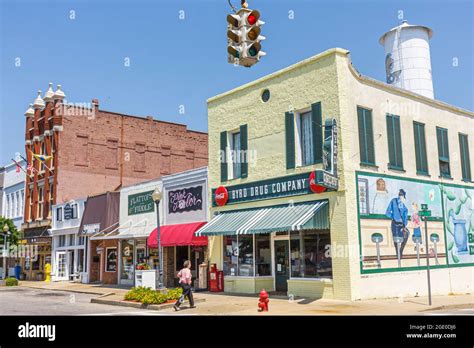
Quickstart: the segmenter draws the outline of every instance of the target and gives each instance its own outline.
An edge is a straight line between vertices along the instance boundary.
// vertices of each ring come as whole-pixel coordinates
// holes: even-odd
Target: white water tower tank
[[[386,82],[391,85],[408,90],[433,99],[434,97],[431,67],[430,50],[429,41],[433,34],[433,30],[425,26],[407,24],[407,21],[403,21],[402,24],[386,32],[379,40],[380,44],[384,46],[385,54]]]

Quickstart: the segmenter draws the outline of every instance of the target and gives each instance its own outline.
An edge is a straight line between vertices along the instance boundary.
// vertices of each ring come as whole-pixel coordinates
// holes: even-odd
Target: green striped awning
[[[286,231],[291,231],[307,229],[329,229],[328,201],[318,201],[314,202],[253,209],[224,212],[219,214],[195,233],[198,236],[245,234],[266,233]]]

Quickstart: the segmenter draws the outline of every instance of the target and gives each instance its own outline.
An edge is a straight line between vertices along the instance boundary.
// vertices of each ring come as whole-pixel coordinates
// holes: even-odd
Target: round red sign
[[[314,171],[312,172],[311,173],[309,179],[309,184],[311,191],[318,194],[323,192],[326,191],[326,187],[323,186],[316,183],[316,172]]]
[[[215,194],[215,200],[218,206],[223,206],[227,203],[228,199],[228,193],[227,189],[223,186],[220,186],[216,189]]]

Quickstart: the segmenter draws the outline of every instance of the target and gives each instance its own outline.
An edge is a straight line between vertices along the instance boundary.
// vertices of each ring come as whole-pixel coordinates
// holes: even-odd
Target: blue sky
[[[427,25],[435,31],[431,44],[432,69],[436,99],[474,111],[474,7],[472,1],[415,1],[379,1],[249,0],[250,7],[260,10],[264,22],[262,33],[268,38],[262,44],[268,55],[250,69],[228,65],[226,49],[226,15],[231,12],[226,0],[72,0],[0,0],[0,56],[1,60],[0,91],[0,165],[7,165],[15,152],[24,152],[24,111],[34,99],[38,88],[45,92],[49,82],[62,85],[69,102],[90,102],[94,97],[99,99],[101,109],[141,116],[151,115],[161,120],[187,124],[190,129],[207,131],[206,100],[210,97],[265,75],[333,47],[350,49],[353,63],[362,74],[384,81],[384,51],[377,41],[382,34],[399,23],[398,15],[401,10],[409,23]],[[130,58],[130,67],[123,66],[125,58]],[[21,66],[15,67],[16,58],[21,58]],[[186,114],[179,114],[180,105],[184,106]],[[456,68],[452,63],[456,56],[459,63]],[[293,11],[295,19],[289,19],[289,11]],[[71,11],[75,11],[75,19],[70,19]],[[240,0],[233,0],[239,6]]]

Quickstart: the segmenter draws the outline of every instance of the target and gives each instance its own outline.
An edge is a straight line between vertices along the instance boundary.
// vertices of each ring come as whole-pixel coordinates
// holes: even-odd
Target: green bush
[[[18,280],[16,278],[12,277],[9,277],[5,279],[5,285],[8,286],[18,286]]]
[[[135,287],[128,291],[125,295],[124,299],[131,301],[137,301],[147,305],[152,304],[160,304],[170,300],[177,300],[181,296],[182,292],[182,288],[171,289],[164,293],[148,288],[142,287]]]

